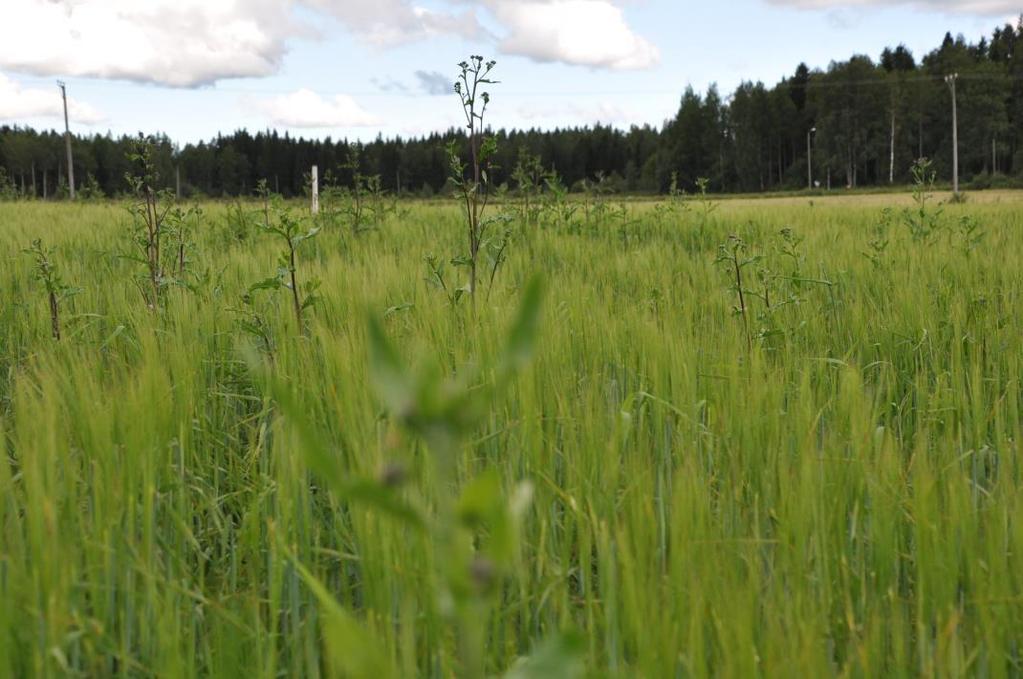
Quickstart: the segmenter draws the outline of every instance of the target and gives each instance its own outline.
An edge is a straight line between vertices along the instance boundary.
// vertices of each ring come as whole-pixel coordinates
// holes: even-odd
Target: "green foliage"
[[[136,264],[107,256],[123,241],[124,210],[109,202],[70,205],[27,201],[0,203],[0,246],[10,253],[0,277],[0,676],[151,676],[610,677],[1014,675],[1023,643],[1023,585],[1016,575],[1023,533],[1015,528],[1023,483],[1014,464],[1023,435],[1023,295],[1019,295],[1023,220],[1019,195],[977,193],[967,205],[945,205],[941,233],[922,247],[901,220],[908,194],[753,200],[723,199],[706,226],[706,243],[726,243],[723,261],[693,238],[697,218],[665,219],[650,201],[628,202],[627,229],[609,211],[606,228],[582,228],[582,196],[570,227],[517,228],[490,298],[469,322],[423,286],[423,254],[457,252],[465,239],[464,215],[450,202],[408,202],[409,215],[339,248],[330,229],[298,247],[298,281],[323,280],[314,321],[298,334],[284,287],[246,293],[286,248],[282,237],[261,229],[262,202],[205,202],[201,221],[187,221],[187,295],[169,289],[158,317],[139,306],[131,283]],[[62,340],[52,341],[36,257],[19,254],[36,237],[61,280],[83,288],[61,311]],[[527,282],[538,269],[549,276],[541,313]],[[733,312],[742,289],[750,338]],[[261,319],[254,335],[240,327],[250,312]],[[244,240],[233,234],[240,208]]]
[[[942,208],[932,208],[929,204],[933,196],[933,190],[936,174],[932,168],[934,163],[925,158],[921,158],[914,165],[912,169],[913,179],[913,196],[914,208],[903,210],[903,220],[912,235],[914,241],[924,243],[929,242],[936,238],[941,228]]]
[[[463,262],[468,269],[468,292],[475,305],[480,263],[480,253],[488,247],[490,227],[500,221],[505,221],[504,217],[487,217],[485,213],[493,186],[491,175],[493,158],[497,151],[496,137],[486,135],[485,115],[490,102],[490,95],[485,87],[498,83],[489,76],[497,62],[484,61],[483,57],[475,55],[459,64],[461,71],[454,85],[454,91],[459,97],[465,119],[469,151],[469,163],[463,163],[457,141],[452,141],[447,148],[451,183],[455,188],[464,211],[468,236],[468,252],[466,256],[451,260]],[[493,274],[497,271],[499,264],[491,269]]]
[[[298,217],[289,209],[284,206],[276,200],[271,213],[268,207],[267,220],[260,225],[263,230],[283,242],[285,248],[278,256],[276,274],[253,284],[248,289],[248,295],[264,290],[276,290],[285,289],[289,291],[297,327],[301,332],[305,329],[303,313],[319,301],[317,294],[320,284],[319,280],[315,278],[304,281],[300,287],[298,271],[298,252],[302,244],[315,238],[320,231],[319,225],[305,230],[304,218]]]
[[[339,169],[351,175],[351,184],[343,187],[329,170],[325,176],[321,193],[321,211],[319,217],[320,221],[326,224],[345,227],[355,236],[374,229],[379,229],[387,218],[397,212],[397,202],[386,195],[380,175],[364,175],[361,171],[359,146],[353,145],[348,148],[348,159]]]
[[[7,174],[6,169],[0,166],[0,200],[5,201],[14,201],[18,196],[18,192],[13,182]]]
[[[752,339],[749,316],[749,311],[746,301],[746,290],[743,275],[745,269],[756,264],[761,260],[758,256],[749,256],[747,243],[738,234],[730,234],[726,242],[720,245],[716,262],[723,266],[729,279],[729,286],[732,292],[736,295],[737,303],[733,308],[733,313],[740,317],[748,351],[752,351]]]
[[[543,207],[540,198],[548,173],[543,166],[540,156],[532,154],[527,148],[523,147],[519,149],[519,154],[512,174],[512,178],[516,185],[516,193],[519,200],[519,217],[523,225],[530,227],[537,227]]]
[[[958,245],[965,255],[970,256],[974,250],[978,248],[982,244],[985,235],[980,222],[974,215],[964,215],[959,219],[958,238]]]
[[[87,173],[83,181],[77,186],[76,195],[77,199],[88,201],[95,201],[103,199],[105,195],[95,176],[91,173]]]
[[[415,373],[406,368],[386,336],[379,320],[369,319],[370,374],[377,391],[390,414],[401,427],[427,443],[434,469],[432,476],[449,485],[459,476],[458,452],[491,409],[496,395],[531,358],[538,333],[542,290],[539,280],[535,278],[525,289],[520,309],[493,367],[494,381],[479,384],[480,374],[470,369],[451,379],[440,379],[436,370],[428,369]],[[533,492],[530,483],[520,483],[508,499],[503,498],[500,476],[492,469],[467,482],[452,505],[443,494],[425,522],[439,551],[443,556],[438,575],[442,584],[441,599],[453,602],[448,615],[460,640],[461,676],[484,677],[485,639],[479,633],[478,617],[484,606],[498,590],[497,582],[514,564],[519,547],[520,524]]]
[[[708,192],[709,186],[709,179],[701,177],[696,179],[697,191],[694,201],[698,215],[698,220],[699,228],[701,232],[706,229],[714,212],[719,208],[718,204],[709,198]]]
[[[872,227],[871,238],[868,242],[868,251],[864,253],[877,268],[885,264],[887,250],[891,242],[891,234],[892,226],[895,220],[895,211],[891,208],[884,208],[879,218]]]
[[[43,285],[46,292],[50,316],[52,337],[56,340],[61,340],[61,330],[60,307],[63,302],[80,291],[64,282],[58,270],[52,260],[53,254],[52,250],[43,246],[41,239],[33,239],[31,247],[23,251],[34,260],[34,278]]]
[[[124,257],[140,264],[145,271],[136,278],[137,286],[147,307],[154,312],[161,306],[167,286],[172,283],[172,279],[167,273],[164,249],[168,215],[173,208],[173,196],[170,191],[158,189],[160,177],[155,161],[155,144],[153,139],[141,135],[133,142],[128,154],[128,160],[132,163],[134,171],[126,175],[126,180],[131,188],[133,199],[128,208],[132,218],[129,238],[133,249]]]

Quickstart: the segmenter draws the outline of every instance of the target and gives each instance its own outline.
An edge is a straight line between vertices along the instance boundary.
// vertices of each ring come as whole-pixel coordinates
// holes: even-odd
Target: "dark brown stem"
[[[740,311],[743,322],[743,327],[746,339],[748,351],[752,351],[752,346],[747,316],[746,307],[742,283],[741,272],[741,266],[737,251],[733,251],[733,262],[735,270],[737,285],[737,291],[740,304]]]
[[[296,263],[295,246],[289,238],[289,270],[294,310],[296,315],[296,319],[300,330],[302,329],[302,312],[299,292],[296,274]]]
[[[49,299],[52,335],[54,339],[59,341],[61,338],[58,301],[55,293],[51,291],[49,294]]]

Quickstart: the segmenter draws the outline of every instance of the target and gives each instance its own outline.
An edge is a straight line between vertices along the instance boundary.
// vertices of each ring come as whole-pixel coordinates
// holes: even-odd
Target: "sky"
[[[358,139],[420,135],[459,125],[461,112],[451,88],[460,62],[472,53],[496,59],[488,121],[496,127],[535,128],[595,124],[658,126],[674,114],[686,85],[703,91],[715,82],[725,96],[744,80],[775,83],[803,62],[815,68],[861,53],[877,58],[884,47],[904,44],[920,57],[938,45],[947,31],[976,40],[1023,13],[1022,0],[475,0],[0,0],[0,124],[63,128],[58,79],[67,83],[72,131],[81,134],[164,132],[177,142],[194,142],[239,129],[276,129],[296,136]]]

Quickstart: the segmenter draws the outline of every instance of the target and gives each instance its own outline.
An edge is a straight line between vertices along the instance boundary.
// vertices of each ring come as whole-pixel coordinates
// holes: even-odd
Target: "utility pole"
[[[61,91],[63,103],[65,126],[65,135],[67,162],[67,173],[70,199],[75,201],[75,185],[73,167],[73,159],[69,123],[66,91],[66,87],[64,81],[58,81],[58,85]]]
[[[956,82],[958,78],[958,73],[946,75],[945,80],[950,88],[952,99],[953,145],[953,192],[956,197],[959,193],[959,160],[958,137],[957,105],[956,90]]]
[[[812,154],[812,135],[816,132],[817,128],[814,126],[807,132],[807,152],[808,174],[808,190],[813,191],[813,177]]]

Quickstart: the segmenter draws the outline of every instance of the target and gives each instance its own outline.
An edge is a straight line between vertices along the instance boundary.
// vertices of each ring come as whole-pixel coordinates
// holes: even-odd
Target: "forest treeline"
[[[804,64],[773,87],[745,81],[727,99],[713,86],[705,94],[686,88],[676,116],[659,127],[638,125],[627,130],[601,125],[583,128],[494,132],[498,142],[494,180],[514,188],[513,170],[526,153],[539,157],[544,168],[555,170],[565,186],[576,189],[601,177],[607,190],[646,193],[665,192],[673,186],[691,191],[700,177],[708,178],[710,191],[746,192],[805,188],[811,176],[820,187],[855,187],[907,182],[914,159],[931,158],[940,179],[952,178],[952,95],[947,76],[956,74],[961,178],[977,187],[1009,182],[1023,176],[1023,18],[1014,26],[1007,24],[975,44],[947,33],[940,46],[918,59],[903,46],[884,50],[878,61],[862,54],[813,71]],[[242,130],[204,142],[179,146],[165,136],[157,136],[157,160],[164,184],[187,195],[230,196],[253,193],[260,179],[266,179],[271,189],[288,196],[303,193],[310,167],[317,164],[327,181],[347,185],[355,174],[378,177],[383,190],[430,196],[444,189],[450,171],[445,146],[464,136],[460,129],[413,139],[378,139],[364,144],[328,139],[312,140],[269,131],[254,134]],[[49,197],[66,193],[63,134],[5,126],[0,129],[0,192]],[[73,137],[76,185],[84,195],[117,195],[126,191],[127,151],[132,138],[107,135]]]

